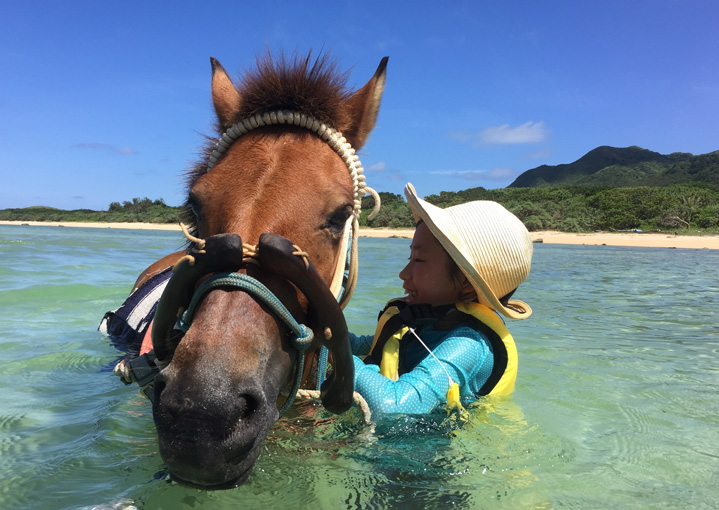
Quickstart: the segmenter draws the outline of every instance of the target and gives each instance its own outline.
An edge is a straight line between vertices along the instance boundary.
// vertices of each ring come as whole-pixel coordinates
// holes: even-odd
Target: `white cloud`
[[[543,121],[535,122],[529,121],[521,125],[512,128],[509,124],[489,127],[478,132],[456,132],[450,133],[450,137],[463,142],[471,142],[473,146],[522,144],[543,142],[548,137],[549,131]]]
[[[491,180],[501,180],[509,178],[513,178],[517,176],[517,171],[512,168],[496,168],[487,173],[487,178]]]
[[[533,122],[529,121],[519,126],[513,128],[506,124],[500,126],[490,127],[483,130],[478,133],[480,140],[487,144],[514,144],[535,143],[543,141],[547,137],[548,131],[543,122]]]
[[[375,164],[365,167],[365,171],[374,172],[382,172],[386,171],[386,162],[382,161]]]

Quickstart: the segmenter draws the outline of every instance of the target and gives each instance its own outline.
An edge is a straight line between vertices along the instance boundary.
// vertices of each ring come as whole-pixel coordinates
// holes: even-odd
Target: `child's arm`
[[[374,335],[356,335],[352,333],[349,333],[349,338],[351,346],[351,351],[353,355],[360,356],[365,356],[369,353],[374,339]]]
[[[466,328],[462,328],[444,341],[432,351],[437,359],[429,355],[411,371],[399,377],[398,381],[393,381],[379,374],[377,365],[365,365],[359,358],[355,357],[355,388],[365,399],[374,413],[381,413],[421,414],[429,412],[438,405],[445,402],[450,383],[442,366],[459,385],[462,400],[474,399],[476,394],[491,374],[494,358],[487,339],[479,332]]]

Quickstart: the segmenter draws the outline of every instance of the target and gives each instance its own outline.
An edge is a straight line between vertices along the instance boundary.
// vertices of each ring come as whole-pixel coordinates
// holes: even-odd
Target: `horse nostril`
[[[247,419],[253,415],[259,408],[259,401],[253,396],[249,394],[240,395],[238,402],[238,411],[239,419]]]
[[[155,378],[153,382],[153,391],[154,401],[158,402],[161,394],[167,386],[166,380],[163,374],[159,373]]]

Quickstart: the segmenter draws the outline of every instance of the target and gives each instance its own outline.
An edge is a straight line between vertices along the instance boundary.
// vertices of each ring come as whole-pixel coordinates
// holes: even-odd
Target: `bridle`
[[[340,132],[310,116],[298,112],[276,111],[249,117],[233,125],[220,137],[209,158],[206,172],[210,171],[229,149],[233,142],[252,130],[265,126],[286,124],[305,128],[319,136],[341,157],[353,181],[353,213],[346,222],[330,285],[326,285],[303,252],[290,241],[276,234],[263,233],[257,246],[244,245],[237,234],[218,234],[204,239],[192,238],[183,226],[186,236],[194,242],[187,255],[179,260],[158,304],[152,331],[153,351],[123,364],[118,375],[127,383],[135,381],[143,387],[143,393],[151,397],[154,377],[169,364],[183,334],[176,334],[176,324],[182,332],[189,329],[196,305],[208,291],[218,287],[231,287],[248,293],[266,305],[288,328],[294,348],[298,351],[295,380],[280,415],[289,408],[299,387],[304,367],[304,352],[313,341],[312,329],[296,320],[277,296],[255,278],[235,271],[245,268],[248,262],[257,263],[264,269],[292,283],[305,295],[322,332],[317,385],[324,406],[336,414],[346,411],[352,403],[354,376],[347,329],[342,310],[349,301],[356,285],[358,261],[357,241],[362,197],[368,193],[374,197],[375,203],[370,219],[378,212],[380,205],[379,195],[365,184],[364,170],[355,151]],[[350,368],[341,372],[337,369],[323,382],[328,352],[332,352],[336,366]]]
[[[260,281],[246,274],[234,271],[246,268],[250,263],[256,264],[263,270],[295,285],[307,298],[315,329],[323,332],[317,340],[321,345],[332,352],[337,366],[353,366],[346,323],[339,304],[302,250],[284,237],[270,233],[261,234],[257,245],[251,247],[250,255],[245,255],[246,249],[238,235],[226,233],[210,236],[202,242],[201,249],[192,248],[193,257],[179,262],[163,294],[156,311],[152,334],[155,363],[162,370],[171,360],[175,349],[192,323],[196,308],[207,293],[216,288],[228,288],[245,292],[267,307],[275,317],[287,327],[292,345],[298,351],[295,380],[281,413],[289,407],[300,385],[305,361],[304,352],[314,342],[313,329],[296,320],[281,300]],[[335,371],[322,386],[321,395],[324,406],[334,412],[343,412],[345,403],[351,404],[353,389],[353,373]]]

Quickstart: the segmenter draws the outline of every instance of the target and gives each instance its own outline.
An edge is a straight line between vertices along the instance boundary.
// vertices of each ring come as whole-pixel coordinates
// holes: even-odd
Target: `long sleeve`
[[[365,365],[360,358],[354,357],[355,371],[355,389],[365,398],[373,412],[380,413],[422,414],[430,411],[440,404],[446,402],[446,395],[450,385],[447,373],[459,384],[462,401],[475,399],[479,390],[491,374],[494,361],[494,357],[488,340],[483,334],[468,327],[462,326],[453,331],[432,350],[436,358],[428,355],[412,370],[400,376],[397,381],[392,381],[379,373],[379,367],[375,365]],[[441,333],[434,331],[425,331],[420,334],[427,343],[432,344],[431,337]]]
[[[351,347],[351,351],[353,355],[360,356],[364,356],[369,354],[374,339],[374,335],[356,335],[352,333],[349,333],[349,338]]]

